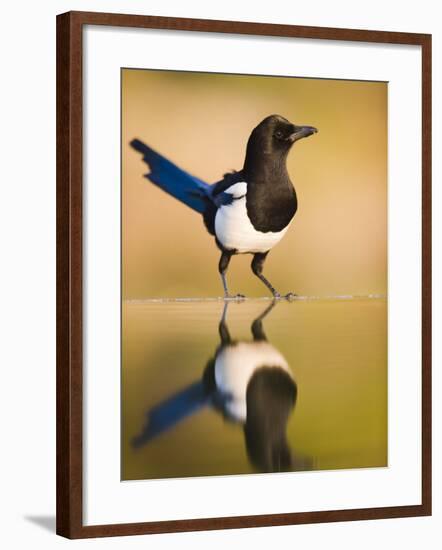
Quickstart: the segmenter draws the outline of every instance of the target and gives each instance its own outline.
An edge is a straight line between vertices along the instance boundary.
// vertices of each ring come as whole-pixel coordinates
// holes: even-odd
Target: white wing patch
[[[218,355],[215,362],[215,380],[218,391],[227,397],[226,408],[231,417],[244,423],[247,415],[246,394],[248,384],[252,376],[257,369],[266,365],[280,368],[292,376],[288,363],[278,350],[265,340],[261,342],[240,342],[232,346],[225,347]]]
[[[237,198],[241,197],[247,193],[247,183],[245,182],[238,182],[225,190],[224,192],[233,195],[233,197]]]
[[[215,222],[215,232],[218,239],[223,246],[228,250],[235,250],[239,253],[248,253],[267,252],[280,241],[288,229],[288,224],[282,231],[276,232],[261,232],[256,230],[253,226],[247,214],[246,202],[247,182],[239,182],[228,188],[225,192],[233,195],[234,199],[231,204],[221,206],[216,213]]]

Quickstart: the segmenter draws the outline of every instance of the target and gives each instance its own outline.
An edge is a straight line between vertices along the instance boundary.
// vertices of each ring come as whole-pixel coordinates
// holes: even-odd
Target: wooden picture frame
[[[431,35],[393,32],[329,28],[147,16],[80,12],[70,12],[57,16],[57,533],[68,538],[79,538],[235,528],[420,516],[431,515]],[[265,36],[421,46],[422,56],[422,366],[422,502],[418,505],[302,512],[277,514],[208,518],[99,525],[83,525],[83,250],[82,239],[84,230],[82,210],[83,190],[83,74],[82,65],[83,45],[82,32],[85,25],[121,27]]]

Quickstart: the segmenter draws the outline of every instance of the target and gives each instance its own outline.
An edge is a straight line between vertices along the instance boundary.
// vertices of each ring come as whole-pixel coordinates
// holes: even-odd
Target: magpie
[[[243,427],[247,455],[252,465],[260,472],[286,471],[299,468],[299,462],[290,450],[286,435],[287,423],[297,401],[297,386],[290,367],[285,357],[268,340],[263,328],[263,321],[276,304],[275,299],[251,324],[252,341],[232,339],[226,322],[227,306],[226,302],[219,326],[220,342],[213,361],[208,363],[204,375],[205,384],[212,394],[212,403],[230,421],[240,423]]]
[[[220,341],[213,356],[207,362],[200,380],[195,381],[150,409],[147,414],[147,422],[141,433],[132,440],[132,447],[138,448],[146,444],[186,419],[208,406],[220,414],[230,423],[242,426],[247,454],[250,462],[258,471],[265,472],[311,469],[311,460],[290,450],[286,434],[288,420],[295,407],[298,393],[297,385],[288,362],[276,347],[269,342],[263,327],[263,321],[277,303],[274,299],[271,304],[251,323],[252,340],[237,340],[231,337],[226,320],[228,303],[225,303],[218,329]]]
[[[294,125],[281,115],[270,115],[260,122],[252,131],[247,144],[244,164],[241,170],[224,174],[221,180],[213,184],[209,184],[181,169],[138,139],[133,139],[130,145],[141,154],[150,171],[145,177],[163,190],[202,215],[207,230],[214,237],[221,254],[218,267],[221,276],[225,298],[244,297],[240,294],[233,296],[229,295],[226,274],[232,256],[238,254],[253,254],[251,270],[267,287],[275,298],[281,298],[280,294],[263,274],[263,266],[268,253],[284,236],[297,210],[297,196],[287,170],[286,161],[289,152],[294,143],[317,132],[315,127]],[[295,295],[288,293],[287,299]]]

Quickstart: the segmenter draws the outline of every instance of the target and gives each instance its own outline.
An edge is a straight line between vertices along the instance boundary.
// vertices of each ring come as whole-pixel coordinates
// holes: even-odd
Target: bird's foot
[[[281,295],[278,291],[274,290],[272,292],[274,300],[275,299],[281,299]]]
[[[295,300],[297,298],[297,294],[296,294],[292,292],[288,292],[284,297],[286,300],[291,301]]]
[[[234,295],[228,294],[227,293],[224,297],[225,300],[230,300],[241,301],[246,299],[245,295],[239,293]]]

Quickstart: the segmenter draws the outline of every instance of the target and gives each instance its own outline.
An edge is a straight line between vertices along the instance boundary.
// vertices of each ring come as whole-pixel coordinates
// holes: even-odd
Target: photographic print
[[[81,538],[431,515],[431,35],[412,33],[70,11],[57,17],[57,533],[68,538]]]
[[[122,238],[122,480],[130,480],[383,467],[388,466],[387,423],[387,82],[377,82],[122,68],[121,72]]]

